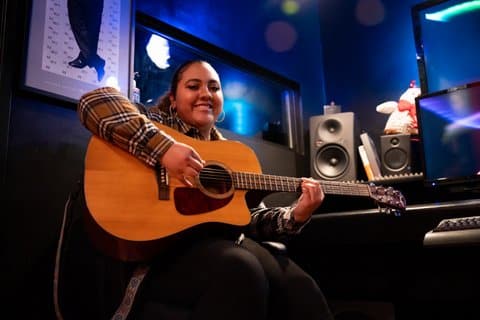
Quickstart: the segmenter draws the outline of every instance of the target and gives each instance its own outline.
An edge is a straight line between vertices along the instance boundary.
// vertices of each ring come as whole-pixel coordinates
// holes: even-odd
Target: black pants
[[[230,240],[216,239],[208,239],[198,242],[180,254],[168,255],[155,261],[145,279],[131,318],[136,319],[167,319],[171,320],[182,319],[207,319],[211,320],[260,319],[303,319],[333,319],[323,295],[315,281],[284,254],[274,255],[267,249],[253,240],[246,238],[240,246]]]
[[[183,243],[158,257],[152,262],[150,270],[140,286],[129,319],[182,320],[180,319],[203,320],[267,319],[272,320],[303,319],[333,320],[323,294],[314,280],[284,254],[271,252],[262,245],[248,238],[238,245],[232,240],[216,237],[203,239],[192,243]],[[136,265],[115,260],[106,256],[95,250],[83,229],[82,215],[86,208],[81,185],[70,206],[62,251],[59,285],[60,306],[65,320],[76,319],[110,319],[121,301],[127,284]]]
[[[95,67],[99,62],[100,58],[97,54],[103,7],[103,0],[68,0],[68,14],[71,27],[73,33],[80,50],[80,56],[86,61],[88,66]]]

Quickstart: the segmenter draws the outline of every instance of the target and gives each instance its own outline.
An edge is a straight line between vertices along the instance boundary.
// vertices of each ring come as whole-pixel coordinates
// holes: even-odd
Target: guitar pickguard
[[[212,198],[208,196],[196,188],[183,187],[179,187],[174,190],[174,202],[176,210],[181,214],[186,215],[192,215],[206,213],[214,210],[219,209],[225,206],[230,202],[233,197],[233,194],[225,198],[220,199],[218,198]]]

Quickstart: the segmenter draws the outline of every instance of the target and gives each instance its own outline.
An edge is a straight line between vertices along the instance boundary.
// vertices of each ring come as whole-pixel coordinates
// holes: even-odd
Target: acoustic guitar
[[[88,230],[98,248],[116,258],[126,261],[148,260],[165,245],[181,236],[185,231],[206,225],[222,225],[240,227],[248,225],[251,218],[249,209],[246,202],[246,192],[252,190],[294,192],[298,192],[302,180],[299,178],[262,174],[258,159],[251,148],[239,141],[202,141],[190,138],[164,125],[156,124],[160,129],[178,141],[192,146],[207,163],[196,179],[194,187],[186,187],[181,181],[161,174],[161,170],[157,170],[145,164],[127,152],[95,136],[91,138],[87,150],[85,162],[84,189],[88,214],[86,218]],[[402,194],[394,189],[375,186],[370,184],[333,181],[320,181],[325,194],[370,197],[383,209],[401,211],[405,210],[405,200]]]

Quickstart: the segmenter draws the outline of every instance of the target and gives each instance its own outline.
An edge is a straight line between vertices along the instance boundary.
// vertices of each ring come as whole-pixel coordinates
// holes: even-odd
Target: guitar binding
[[[196,185],[201,192],[205,194],[205,195],[214,199],[224,199],[228,198],[232,196],[235,190],[232,176],[232,172],[227,166],[220,162],[214,161],[207,161],[204,167],[201,171],[199,175],[197,175],[195,179]]]

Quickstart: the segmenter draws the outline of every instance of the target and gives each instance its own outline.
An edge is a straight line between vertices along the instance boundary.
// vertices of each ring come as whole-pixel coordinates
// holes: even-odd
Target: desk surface
[[[452,211],[459,212],[459,216],[463,216],[463,211],[475,211],[478,213],[472,213],[480,215],[480,199],[469,199],[467,200],[460,200],[440,202],[420,204],[407,205],[404,215],[419,214],[424,214],[434,212]],[[378,208],[365,208],[367,209],[352,210],[328,212],[320,212],[314,215],[314,219],[322,219],[336,217],[343,217],[363,215],[374,215],[385,214],[380,212]]]
[[[446,219],[480,215],[480,199],[471,199],[469,200],[461,200],[422,204],[415,204],[407,206],[406,210],[401,216],[395,216],[391,214],[382,213],[376,208],[330,212],[322,212],[314,214],[311,222],[312,226],[310,230],[314,237],[325,243],[369,243],[375,244],[386,243],[393,243],[416,242],[419,246],[426,245],[431,246],[425,243],[425,237],[441,220]],[[437,234],[433,235],[433,244],[438,245],[462,245],[480,243],[480,229],[474,231],[462,232],[457,235],[453,233],[441,235]]]

